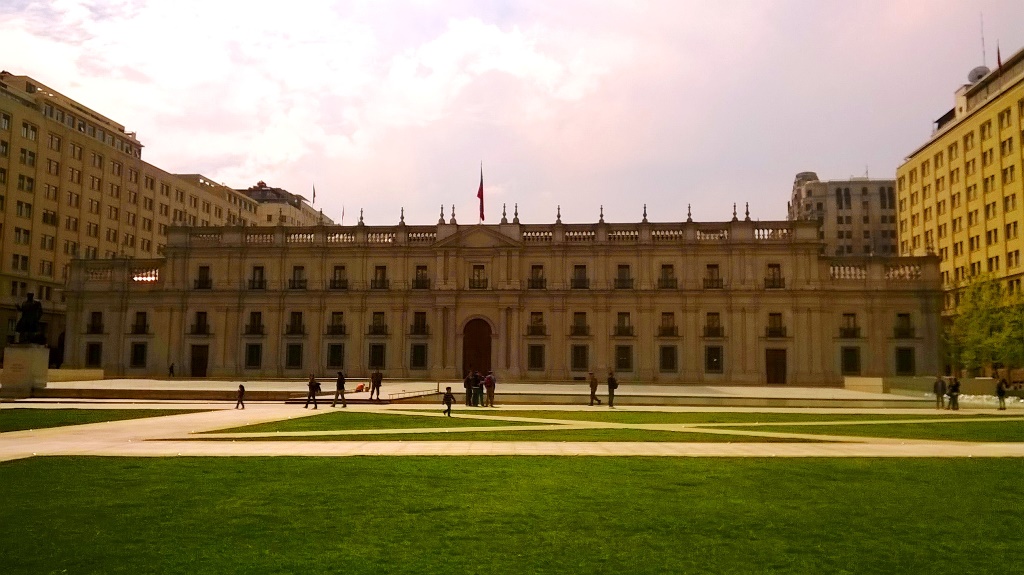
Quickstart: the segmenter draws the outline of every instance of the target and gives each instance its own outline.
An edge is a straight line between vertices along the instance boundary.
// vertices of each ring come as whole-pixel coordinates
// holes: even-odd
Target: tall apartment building
[[[824,254],[837,256],[852,255],[861,256],[882,255],[897,255],[896,197],[894,192],[895,180],[883,180],[864,178],[852,178],[845,180],[820,181],[815,172],[801,172],[796,175],[788,208],[788,220],[816,220],[820,222],[819,238],[824,242]]]
[[[246,189],[236,191],[258,202],[257,220],[263,225],[307,226],[318,225],[333,225],[333,221],[316,210],[307,202],[304,196],[292,193],[280,188],[269,187],[264,181],[259,181],[256,185]]]
[[[1024,138],[1024,53],[1022,49],[993,71],[979,66],[968,77],[970,83],[955,91],[955,107],[936,120],[931,139],[911,153],[896,172],[899,207],[900,252],[905,255],[935,252],[940,256],[940,272],[945,288],[951,290],[972,277],[990,275],[1004,282],[1010,291],[1020,291],[1023,271],[1020,258],[1024,243],[1021,236],[1024,190],[1021,183],[1022,159],[1021,143]],[[948,310],[956,303],[952,291],[947,291],[945,305]]]
[[[697,383],[836,385],[846,376],[932,375],[937,371],[941,302],[937,257],[837,257],[821,254],[817,221],[654,222],[573,224],[523,224],[503,219],[500,224],[356,226],[171,228],[164,260],[76,260],[68,283],[68,366],[103,368],[109,376],[162,377],[170,364],[193,377],[303,377],[343,369],[356,378],[380,368],[388,378],[459,379],[468,369],[493,370],[505,381],[568,381],[613,369],[622,381]]]
[[[56,347],[64,326],[63,289],[71,260],[75,258],[154,258],[162,255],[170,226],[257,225],[258,201],[200,176],[175,176],[141,160],[143,144],[122,125],[28,77],[0,71],[0,342],[12,342],[17,314],[16,307],[31,292],[42,302],[48,343]]]

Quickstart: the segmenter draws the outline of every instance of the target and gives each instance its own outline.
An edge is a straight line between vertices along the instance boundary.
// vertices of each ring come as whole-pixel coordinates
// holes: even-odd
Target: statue
[[[22,313],[16,324],[15,328],[18,335],[18,343],[38,343],[40,324],[43,312],[41,302],[34,300],[34,293],[28,293],[26,300],[23,304],[15,306]]]

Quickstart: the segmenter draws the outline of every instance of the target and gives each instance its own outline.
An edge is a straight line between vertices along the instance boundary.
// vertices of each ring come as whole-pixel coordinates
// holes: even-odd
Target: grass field
[[[398,433],[334,434],[326,435],[245,437],[231,440],[262,441],[461,441],[528,441],[559,442],[698,442],[767,443],[781,442],[790,443],[816,442],[812,439],[800,439],[778,438],[744,435],[734,435],[637,429],[563,429],[541,430],[517,429],[512,428],[489,431]],[[203,441],[201,433],[194,437]]]
[[[514,422],[427,416],[403,415],[374,412],[344,411],[333,411],[325,414],[284,420],[221,430],[216,433],[246,432],[251,433],[307,431],[325,431],[359,429],[402,429],[425,428],[478,427],[513,425],[522,425]]]
[[[769,425],[755,427],[759,431],[775,431],[789,433],[795,433],[912,439],[982,442],[1024,442],[1024,421],[973,421],[954,421],[939,423],[872,424],[858,425],[807,425],[797,426]],[[735,428],[742,430],[750,428]]]
[[[187,413],[192,413],[200,410],[117,409],[47,409],[9,408],[0,410],[0,432],[6,432],[23,430],[48,428],[102,422],[144,418]]]
[[[487,415],[547,419],[554,419],[632,424],[670,424],[753,423],[888,420],[934,419],[944,417],[940,411],[935,414],[917,414],[903,415],[899,414],[817,413],[741,412],[670,412],[613,410],[597,408],[593,410],[574,411],[520,410],[468,410],[454,413],[465,413],[471,415]],[[988,416],[972,416],[976,418],[983,418]]]
[[[449,457],[421,458],[115,458],[53,457],[0,463],[0,560],[4,574],[41,573],[495,573],[1007,573],[1018,569],[1019,539],[1024,523],[1017,500],[1024,463],[1017,459],[772,459]]]

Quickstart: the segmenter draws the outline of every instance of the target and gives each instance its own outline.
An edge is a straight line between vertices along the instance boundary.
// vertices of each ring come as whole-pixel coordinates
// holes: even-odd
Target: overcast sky
[[[459,224],[475,223],[481,161],[484,174],[487,224],[500,221],[502,203],[517,204],[523,223],[551,223],[560,204],[563,222],[595,222],[602,204],[606,221],[639,222],[645,202],[651,221],[684,221],[689,203],[696,221],[724,221],[749,201],[752,219],[784,219],[794,174],[814,170],[823,180],[865,175],[890,179],[905,156],[929,137],[932,122],[953,106],[953,93],[982,60],[981,19],[983,14],[987,65],[995,68],[997,40],[1004,58],[1024,47],[1024,3],[1020,0],[697,1],[561,0],[515,1],[468,0],[233,2],[218,0],[0,0],[0,68],[32,77],[137,132],[147,161],[173,173],[201,173],[236,189],[262,181],[309,197],[316,184],[316,206],[334,219],[354,224],[362,207],[367,224],[394,224],[402,207],[408,224],[434,224],[444,203],[446,221],[454,203]]]

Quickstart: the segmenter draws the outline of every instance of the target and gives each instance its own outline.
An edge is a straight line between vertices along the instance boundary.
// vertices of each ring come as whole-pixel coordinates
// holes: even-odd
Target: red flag
[[[484,212],[484,193],[483,182],[482,163],[481,168],[480,183],[478,191],[477,196],[480,202],[479,209],[479,217],[480,221],[485,221]]]

